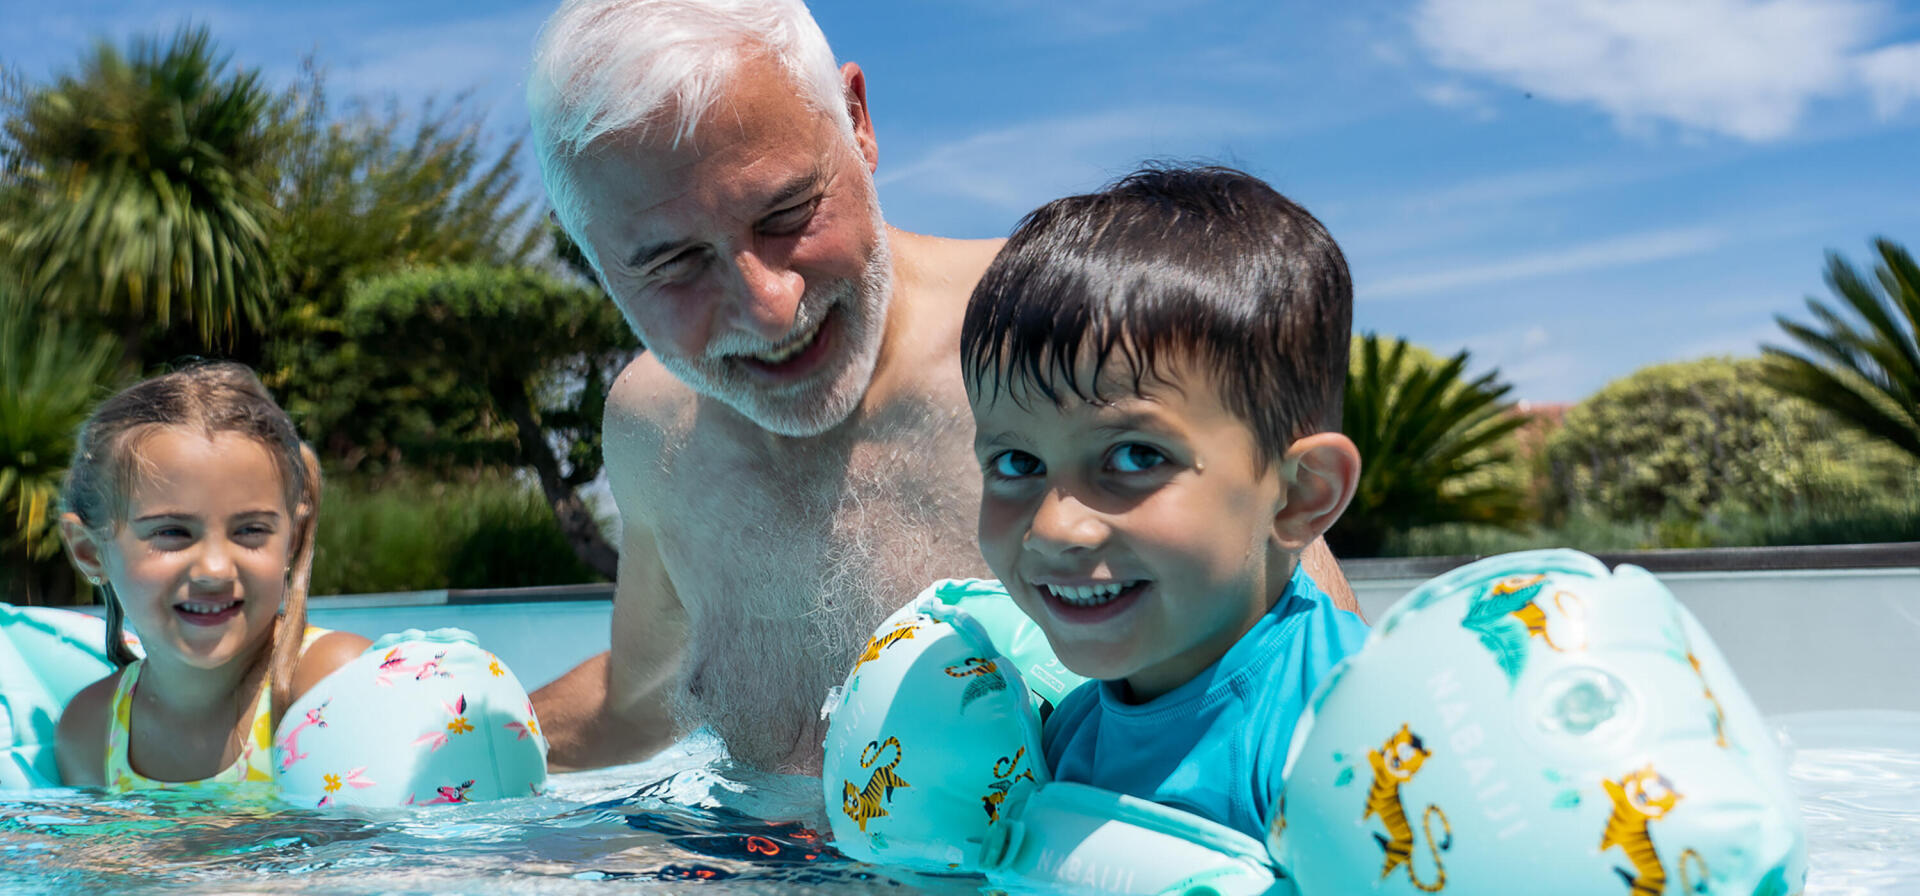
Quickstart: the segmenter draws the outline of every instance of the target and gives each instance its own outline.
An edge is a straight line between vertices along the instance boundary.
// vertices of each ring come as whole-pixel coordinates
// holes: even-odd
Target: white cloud
[[[1876,111],[1884,120],[1899,113],[1908,101],[1920,101],[1920,43],[1909,43],[1882,48],[1863,55],[1859,61],[1859,74],[1873,99]]]
[[[1598,105],[1629,131],[1663,121],[1690,130],[1761,141],[1788,136],[1813,100],[1870,88],[1884,111],[1920,94],[1920,63],[1909,53],[1865,52],[1888,18],[1873,0],[1644,0],[1422,0],[1413,17],[1415,35],[1441,66],[1482,75],[1558,102]]]
[[[1697,227],[1635,234],[1490,263],[1390,278],[1356,287],[1356,297],[1367,299],[1398,298],[1592,270],[1610,268],[1687,256],[1709,251],[1728,242],[1725,234],[1716,228]]]
[[[1032,122],[973,135],[938,146],[899,166],[886,163],[883,138],[883,160],[875,181],[878,185],[967,200],[1003,209],[1024,210],[1058,194],[1062,187],[1090,188],[1103,179],[1164,147],[1187,152],[1208,141],[1269,132],[1275,126],[1261,117],[1233,111],[1158,107],[1122,109]]]
[[[1430,102],[1438,106],[1466,111],[1482,120],[1493,118],[1495,111],[1492,106],[1482,94],[1460,83],[1449,81],[1426,86],[1420,90],[1421,95]]]

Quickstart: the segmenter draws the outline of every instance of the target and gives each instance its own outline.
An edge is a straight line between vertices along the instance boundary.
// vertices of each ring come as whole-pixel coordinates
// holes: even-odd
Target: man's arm
[[[1301,561],[1316,585],[1332,599],[1337,607],[1362,615],[1355,596],[1347,580],[1323,539],[1317,539],[1302,553]]]
[[[651,533],[638,521],[630,519],[624,527],[611,625],[611,650],[589,660],[532,694],[536,715],[549,741],[549,765],[555,772],[601,767],[643,760],[671,744],[677,735],[672,714],[672,694],[686,637],[686,615],[665,573]]]

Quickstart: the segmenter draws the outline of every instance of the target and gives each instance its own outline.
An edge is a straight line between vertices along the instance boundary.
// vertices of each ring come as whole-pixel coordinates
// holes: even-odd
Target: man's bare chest
[[[705,601],[778,587],[807,592],[854,583],[889,592],[918,588],[937,577],[983,573],[974,535],[980,477],[971,452],[971,421],[954,415],[920,415],[877,435],[787,443],[780,451],[696,430],[661,452],[657,478],[650,484],[656,540],[676,588],[692,610]]]

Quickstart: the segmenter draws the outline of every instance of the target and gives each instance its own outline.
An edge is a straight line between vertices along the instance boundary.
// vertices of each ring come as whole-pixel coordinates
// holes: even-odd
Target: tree
[[[478,122],[455,104],[442,108],[430,103],[416,115],[357,106],[335,120],[318,75],[310,71],[307,84],[296,90],[291,138],[279,163],[282,216],[273,239],[284,280],[285,302],[274,320],[263,362],[262,378],[310,433],[331,465],[346,471],[385,472],[399,462],[389,434],[397,420],[418,416],[414,393],[386,394],[375,384],[405,380],[391,366],[408,355],[371,354],[347,333],[347,307],[355,282],[414,266],[479,264],[510,266],[530,262],[547,235],[519,185],[517,141],[492,152]]]
[[[1801,346],[1801,353],[1769,345],[1763,348],[1769,362],[1763,370],[1768,384],[1820,406],[1848,424],[1920,459],[1920,268],[1904,248],[1884,238],[1873,241],[1881,260],[1870,281],[1838,254],[1829,252],[1826,282],[1865,327],[1855,324],[1847,315],[1809,296],[1807,306],[1822,328],[1817,329],[1776,316],[1776,323]]]
[[[391,445],[410,466],[430,467],[436,463],[494,463],[533,469],[561,528],[583,563],[611,579],[616,573],[617,551],[607,543],[579,490],[599,474],[602,464],[600,425],[606,392],[614,376],[631,360],[639,347],[615,308],[598,290],[571,284],[532,270],[470,266],[418,269],[371,278],[354,289],[345,321],[348,335],[364,354],[389,358],[385,374],[371,385],[384,394],[408,397],[409,418],[395,421]]]
[[[1700,520],[1733,512],[1807,509],[1840,504],[1912,479],[1913,467],[1900,454],[1834,424],[1834,418],[1810,402],[1778,392],[1761,382],[1766,363],[1759,359],[1710,359],[1647,367],[1611,384],[1569,411],[1547,446],[1557,510],[1619,520]]]
[[[113,345],[106,337],[82,335],[58,319],[35,321],[17,296],[0,295],[0,564],[7,572],[6,581],[0,583],[15,603],[45,602],[47,591],[62,591],[64,563],[56,526],[61,481],[71,455],[75,431],[89,413],[110,376],[115,358]]]
[[[1497,370],[1468,381],[1463,377],[1470,356],[1464,350],[1444,362],[1403,341],[1370,334],[1356,339],[1346,387],[1342,428],[1359,450],[1363,462],[1359,485],[1351,505],[1326,538],[1339,556],[1374,556],[1390,531],[1443,523],[1481,523],[1513,528],[1523,522],[1524,492],[1512,479],[1495,474],[1512,456],[1504,442],[1526,421],[1503,399],[1512,387],[1497,382]]]
[[[179,31],[169,42],[137,39],[127,55],[103,42],[84,60],[77,75],[64,75],[42,89],[15,84],[2,93],[10,108],[0,138],[1,167],[14,190],[11,213],[0,225],[0,241],[20,271],[28,294],[73,313],[105,314],[122,333],[124,358],[138,360],[142,335],[150,319],[164,327],[177,318],[195,323],[203,340],[230,337],[238,326],[261,317],[274,281],[267,235],[274,211],[264,172],[274,139],[268,126],[273,98],[252,72],[231,72],[204,29]]]

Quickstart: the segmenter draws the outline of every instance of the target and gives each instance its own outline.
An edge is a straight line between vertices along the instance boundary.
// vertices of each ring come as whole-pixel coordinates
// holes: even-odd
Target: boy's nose
[[[1078,550],[1086,550],[1098,547],[1107,539],[1110,529],[1103,516],[1070,493],[1060,489],[1052,489],[1044,497],[1032,520],[1025,540],[1028,548],[1049,555],[1062,555]]]

